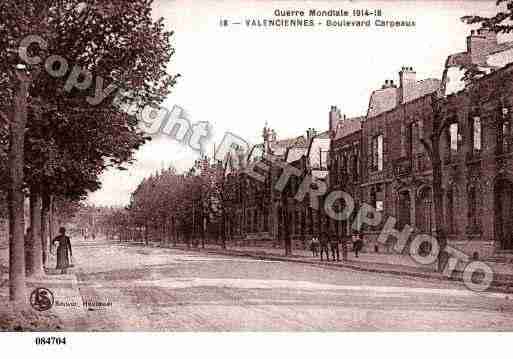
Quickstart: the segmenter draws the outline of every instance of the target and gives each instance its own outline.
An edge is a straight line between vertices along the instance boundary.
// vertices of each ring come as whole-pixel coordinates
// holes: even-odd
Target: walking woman
[[[67,272],[67,268],[70,267],[70,258],[72,258],[72,251],[70,239],[69,237],[65,235],[66,231],[64,227],[61,227],[59,231],[60,235],[53,239],[52,244],[52,248],[56,242],[58,243],[57,252],[57,264],[56,269],[61,269],[61,273],[64,274]]]

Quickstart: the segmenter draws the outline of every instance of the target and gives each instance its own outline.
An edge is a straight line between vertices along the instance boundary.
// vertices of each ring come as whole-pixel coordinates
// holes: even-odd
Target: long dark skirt
[[[57,251],[57,269],[65,269],[69,267],[69,255],[68,250],[64,243],[58,246]]]

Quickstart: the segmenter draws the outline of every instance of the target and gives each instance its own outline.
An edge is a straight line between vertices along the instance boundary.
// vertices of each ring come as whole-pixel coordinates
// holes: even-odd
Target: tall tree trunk
[[[285,211],[285,223],[284,221],[285,227],[284,226],[285,232],[284,234],[285,238],[285,255],[288,256],[292,255],[292,239],[290,233],[290,227],[289,229],[290,223],[290,214],[286,209]]]
[[[54,216],[54,197],[52,196],[50,196],[49,201],[49,210],[48,215],[49,221],[48,219],[49,226],[48,230],[49,232],[50,244],[55,235]]]
[[[435,216],[436,237],[439,246],[438,263],[438,271],[443,273],[446,263],[445,249],[447,244],[447,240],[444,226],[443,205],[442,171],[442,163],[440,153],[440,137],[435,135],[432,139],[432,148],[431,159],[433,174],[433,201]]]
[[[203,211],[202,209],[201,218],[201,248],[205,249],[205,231],[206,219],[203,215]]]
[[[289,224],[288,201],[288,193],[285,189],[282,193],[282,214],[283,234],[284,238],[285,256],[288,256],[292,254],[292,250],[291,239],[289,228]]]
[[[221,241],[222,249],[226,249],[226,232],[225,228],[226,222],[226,213],[224,207],[222,210],[221,230]]]
[[[26,301],[25,272],[24,229],[25,225],[24,218],[24,195],[23,191],[24,167],[24,149],[25,131],[28,115],[28,93],[30,82],[23,75],[19,74],[19,84],[15,96],[14,118],[11,119],[9,135],[10,142],[9,149],[9,217],[10,221],[9,244],[9,256],[10,260],[9,275],[9,297],[11,301],[22,303]]]
[[[186,237],[186,241],[187,249],[190,249],[191,247],[191,241],[192,231],[190,227],[185,229],[185,233],[184,233]]]
[[[178,234],[176,224],[176,219],[173,215],[172,220],[172,224],[173,242],[173,246],[176,247],[178,239]]]
[[[44,195],[42,200],[41,221],[41,238],[43,261],[43,267],[47,266],[48,258],[48,247],[49,243],[48,239],[49,231],[49,222],[50,200],[50,195]]]
[[[31,234],[29,240],[30,259],[27,265],[28,270],[28,275],[41,277],[44,274],[43,269],[42,256],[41,228],[42,198],[36,189],[31,189],[30,194],[30,212]]]

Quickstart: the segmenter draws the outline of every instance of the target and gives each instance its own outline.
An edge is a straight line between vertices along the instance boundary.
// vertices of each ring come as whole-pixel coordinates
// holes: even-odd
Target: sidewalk
[[[48,266],[47,274],[41,277],[30,277],[26,279],[27,295],[27,305],[25,309],[18,310],[14,310],[12,306],[8,301],[8,263],[4,263],[7,257],[6,248],[0,248],[0,304],[0,330],[33,331],[73,330],[79,328],[84,322],[86,315],[80,293],[76,276],[71,269],[68,274],[57,274],[55,267],[55,259],[51,257]],[[53,306],[50,310],[39,312],[29,306],[29,298],[32,291],[37,288],[45,288],[52,292],[54,298],[54,302]]]
[[[449,276],[436,272],[436,265],[422,265],[415,262],[410,256],[394,254],[366,253],[360,253],[358,258],[355,257],[353,252],[348,252],[348,261],[334,262],[320,261],[319,257],[312,257],[311,251],[301,250],[293,250],[293,256],[284,256],[284,248],[251,247],[247,246],[239,247],[228,247],[224,250],[217,245],[207,244],[204,250],[201,249],[201,245],[197,248],[191,248],[190,251],[204,251],[208,253],[242,256],[247,256],[258,259],[266,259],[293,262],[319,266],[328,266],[334,268],[343,268],[362,271],[431,279],[459,281],[463,281],[462,272],[463,267],[459,267]],[[509,292],[513,292],[513,265],[501,263],[484,261],[487,265],[491,267],[494,274],[494,280],[491,287],[494,290]],[[176,247],[170,247],[175,249],[187,250],[186,244],[181,243]]]

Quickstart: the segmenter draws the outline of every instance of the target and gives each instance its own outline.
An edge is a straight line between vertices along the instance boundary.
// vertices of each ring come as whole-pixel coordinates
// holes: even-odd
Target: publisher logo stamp
[[[49,289],[40,287],[35,289],[31,292],[30,299],[30,303],[33,308],[38,311],[46,311],[52,308],[54,303],[54,295]]]

